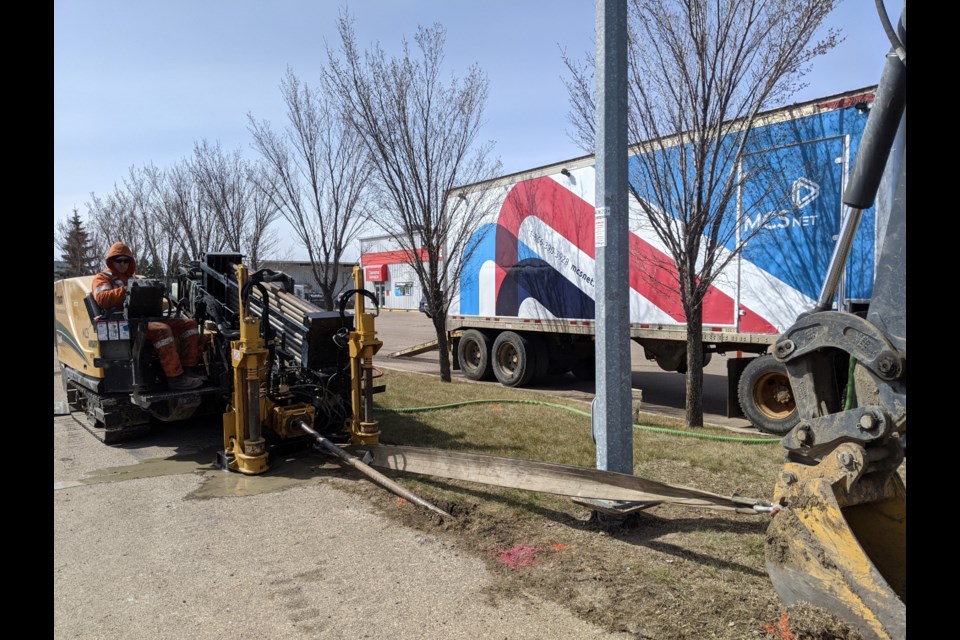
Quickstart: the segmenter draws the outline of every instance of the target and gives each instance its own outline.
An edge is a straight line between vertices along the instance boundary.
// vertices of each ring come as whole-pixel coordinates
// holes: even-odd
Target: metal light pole
[[[592,420],[598,469],[633,474],[631,407],[629,313],[628,280],[629,260],[627,134],[627,11],[625,0],[597,0],[596,37],[597,42],[596,187],[595,238],[597,283],[596,292],[596,392]]]

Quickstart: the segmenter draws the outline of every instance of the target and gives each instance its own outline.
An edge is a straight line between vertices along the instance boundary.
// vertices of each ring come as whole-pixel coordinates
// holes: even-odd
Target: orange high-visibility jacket
[[[95,275],[92,282],[92,290],[94,299],[103,310],[121,309],[127,292],[127,281],[136,273],[136,261],[129,247],[121,242],[116,242],[110,248],[105,260],[107,269]],[[116,273],[112,269],[112,259],[119,256],[127,256],[131,261],[125,274]]]

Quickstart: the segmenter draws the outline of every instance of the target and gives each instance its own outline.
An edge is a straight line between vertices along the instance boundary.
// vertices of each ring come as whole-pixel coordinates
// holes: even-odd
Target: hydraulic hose
[[[513,399],[482,399],[464,401],[448,404],[419,407],[399,408],[392,408],[376,407],[377,411],[403,414],[457,408],[462,406],[480,404],[522,404],[546,406],[565,410],[588,418],[592,417],[588,412],[561,404],[541,401]],[[698,433],[660,427],[633,424],[633,429],[678,436],[745,444],[760,444],[779,443],[781,438],[745,438],[702,433]]]

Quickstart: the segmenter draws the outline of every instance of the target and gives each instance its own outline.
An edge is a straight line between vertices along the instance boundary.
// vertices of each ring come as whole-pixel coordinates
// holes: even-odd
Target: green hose
[[[530,400],[510,399],[500,400],[492,399],[470,400],[447,404],[420,407],[398,408],[393,409],[381,407],[375,407],[378,411],[402,414],[407,413],[414,413],[454,408],[475,404],[522,404],[546,406],[566,410],[590,418],[591,413],[557,403]],[[758,444],[779,443],[781,438],[744,438],[692,432],[637,424],[632,424],[634,429],[678,436],[746,444]]]

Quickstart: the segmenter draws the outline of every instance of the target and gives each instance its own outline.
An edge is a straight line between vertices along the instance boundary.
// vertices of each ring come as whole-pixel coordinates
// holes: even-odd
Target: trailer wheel
[[[499,382],[505,386],[512,387],[519,387],[528,384],[535,371],[534,354],[533,346],[527,338],[515,332],[505,331],[498,335],[492,348],[494,374]]]
[[[461,369],[465,377],[473,381],[489,380],[493,375],[493,368],[490,361],[490,355],[491,351],[489,338],[479,330],[471,329],[464,332],[459,342],[457,351]]]
[[[596,379],[596,369],[595,358],[584,358],[580,357],[575,361],[571,368],[572,373],[578,380],[585,381],[592,381]]]
[[[533,357],[533,374],[530,381],[535,384],[543,382],[549,376],[551,361],[550,354],[547,342],[541,335],[533,334],[527,337],[532,346],[531,354]]]
[[[741,408],[746,418],[756,427],[763,432],[775,435],[786,435],[799,421],[799,415],[785,366],[769,354],[754,359],[744,368],[738,384],[738,397]]]

